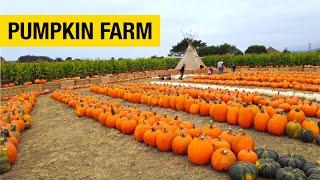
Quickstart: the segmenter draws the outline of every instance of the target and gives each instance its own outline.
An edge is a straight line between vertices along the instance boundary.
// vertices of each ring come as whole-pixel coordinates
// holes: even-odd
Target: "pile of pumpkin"
[[[125,135],[133,135],[134,139],[148,146],[155,147],[161,152],[165,152],[172,151],[177,154],[182,155],[188,155],[189,160],[196,165],[206,165],[210,163],[215,171],[228,171],[229,176],[234,180],[247,179],[255,179],[257,176],[280,179],[298,177],[305,179],[308,175],[310,179],[320,177],[320,168],[318,164],[314,162],[307,162],[302,156],[290,154],[279,157],[278,153],[272,150],[259,149],[255,149],[252,137],[242,132],[235,133],[230,129],[226,131],[222,131],[219,127],[213,125],[212,122],[208,125],[203,127],[197,127],[189,121],[183,120],[178,117],[174,117],[166,115],[159,115],[151,111],[142,111],[136,108],[130,107],[122,107],[115,103],[111,103],[105,100],[90,96],[85,96],[77,92],[70,90],[59,90],[52,93],[51,97],[60,102],[67,104],[75,109],[76,115],[80,117],[86,116],[98,121],[103,125],[109,128],[113,128],[118,130]],[[305,168],[305,171],[299,170]]]
[[[307,142],[309,143],[314,142],[318,145],[320,145],[320,138],[319,133],[320,121],[318,124],[314,121],[306,119],[304,112],[297,107],[289,111],[287,115],[283,114],[283,110],[277,110],[268,105],[262,106],[250,105],[239,103],[236,101],[229,101],[226,103],[220,99],[211,102],[203,100],[195,100],[189,97],[184,94],[180,95],[178,94],[160,93],[156,90],[148,90],[138,85],[130,84],[130,85],[122,87],[118,85],[94,85],[90,87],[90,91],[114,97],[123,99],[130,102],[137,103],[146,104],[150,106],[158,106],[186,112],[197,115],[210,116],[217,122],[226,122],[231,125],[238,125],[241,127],[246,129],[254,127],[258,131],[270,133],[277,136],[281,136],[286,134],[291,138],[300,138],[303,142]]]
[[[184,82],[201,83],[215,84],[226,85],[254,86],[262,87],[281,88],[292,89],[306,91],[320,92],[320,72],[281,72],[257,71],[255,72],[250,72],[228,73],[221,74],[205,75],[195,76],[191,79],[184,80]]]
[[[295,96],[288,96],[277,94],[270,97],[264,96],[258,93],[249,93],[245,92],[233,91],[214,89],[207,89],[189,88],[178,86],[163,85],[147,83],[129,83],[125,84],[113,86],[115,90],[110,95],[116,98],[119,92],[119,96],[124,93],[119,91],[127,90],[130,92],[141,94],[145,93],[149,95],[159,94],[159,96],[164,95],[184,95],[188,100],[192,101],[203,100],[206,102],[210,101],[214,101],[220,99],[228,104],[234,102],[239,102],[247,104],[253,104],[266,107],[271,106],[273,108],[281,109],[285,112],[289,112],[289,111],[294,109],[298,109],[302,110],[307,117],[316,117],[320,118],[320,104],[316,102],[305,99],[301,99]],[[103,89],[104,85],[95,85],[91,86],[94,90],[103,94],[106,89]]]
[[[32,124],[32,116],[29,114],[34,106],[35,106],[36,100],[38,93],[33,92],[29,93],[22,93],[16,96],[11,97],[8,101],[1,101],[0,106],[0,118],[1,116],[0,123],[0,174],[7,172],[12,164],[16,161],[17,157],[18,145],[20,141],[20,133],[27,129],[31,128]]]

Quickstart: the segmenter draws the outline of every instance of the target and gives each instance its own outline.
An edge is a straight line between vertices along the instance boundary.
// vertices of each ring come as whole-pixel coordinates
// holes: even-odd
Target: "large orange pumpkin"
[[[215,120],[219,122],[223,122],[226,121],[227,114],[228,108],[226,104],[224,102],[218,101],[217,103],[212,105],[210,109],[211,117]]]
[[[240,127],[244,128],[248,129],[246,128],[251,128],[253,124],[254,120],[254,114],[253,110],[249,107],[243,106],[245,107],[241,107],[238,113],[238,123]]]
[[[281,114],[275,114],[269,121],[267,127],[268,132],[269,132],[274,135],[280,136],[284,134],[285,134],[286,127],[287,123],[287,117],[282,114],[284,113],[279,113]]]
[[[254,118],[254,126],[256,130],[261,131],[263,132],[267,130],[267,126],[270,118],[268,114],[269,113],[267,113],[262,109],[260,112],[256,113],[255,117]]]
[[[201,136],[198,138],[194,138],[190,143],[188,147],[188,157],[191,162],[197,165],[203,165],[208,164],[211,158],[213,151],[212,145],[211,144],[207,138],[204,137],[206,136]]]

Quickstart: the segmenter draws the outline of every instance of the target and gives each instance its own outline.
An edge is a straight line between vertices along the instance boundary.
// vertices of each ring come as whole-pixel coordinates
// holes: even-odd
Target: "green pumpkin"
[[[298,138],[301,131],[302,131],[302,127],[300,123],[296,121],[289,121],[291,122],[287,123],[286,130],[286,134],[291,138]]]
[[[279,155],[276,151],[262,148],[259,148],[255,150],[256,153],[259,159],[264,158],[264,159],[268,158],[273,159],[276,161],[278,160]]]
[[[255,164],[244,162],[239,161],[239,162],[236,163],[232,165],[229,169],[228,173],[231,179],[232,180],[252,180],[256,179],[257,175],[257,171],[254,165]]]
[[[308,171],[306,173],[307,176],[309,176],[313,174],[320,174],[320,167],[313,167],[315,168],[308,169]]]
[[[314,136],[311,130],[307,129],[309,130],[304,130],[300,133],[299,138],[301,140],[304,142],[309,143],[313,142],[314,138]]]
[[[305,172],[310,168],[318,167],[320,165],[316,162],[306,162],[303,167],[303,169]]]
[[[298,168],[302,170],[304,165],[307,161],[305,160],[303,156],[299,155],[291,154],[287,154],[282,156],[278,159],[278,163],[282,166],[280,167],[287,167]]]
[[[313,174],[309,176],[308,176],[307,180],[319,180],[320,178],[320,174]]]
[[[277,170],[276,175],[276,180],[307,180],[307,177],[303,171],[297,168],[287,167],[283,167],[285,168],[281,168]]]
[[[0,152],[0,174],[2,174],[6,172],[10,169],[10,165],[9,160],[5,153],[4,152]]]
[[[276,172],[277,170],[281,168],[281,165],[273,159],[268,159],[270,158],[262,159],[264,158],[257,160],[255,166],[258,172],[259,176],[266,178],[275,178]]]
[[[319,164],[316,162],[309,162],[305,163],[303,167],[303,171],[305,172],[307,176],[310,176],[312,174],[320,173],[320,164]]]
[[[320,146],[320,136],[319,136],[315,138],[315,143]]]

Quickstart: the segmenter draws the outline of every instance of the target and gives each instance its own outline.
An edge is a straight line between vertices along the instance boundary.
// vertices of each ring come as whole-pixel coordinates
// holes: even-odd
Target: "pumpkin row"
[[[32,124],[32,117],[30,113],[33,107],[35,106],[37,96],[41,93],[31,92],[29,93],[22,93],[18,95],[10,97],[7,101],[1,101],[0,112],[0,146],[0,175],[10,170],[10,166],[17,160],[18,145],[20,141],[20,134],[25,130],[31,128]]]
[[[109,128],[115,128],[127,135],[133,135],[136,140],[150,146],[156,147],[161,152],[173,151],[174,153],[182,155],[187,154],[190,161],[196,165],[205,165],[210,163],[213,168],[218,171],[227,171],[232,179],[255,179],[257,176],[282,179],[283,176],[290,176],[290,173],[295,172],[302,167],[290,164],[286,162],[287,159],[292,158],[306,162],[303,157],[296,155],[292,156],[288,155],[281,156],[278,161],[279,156],[277,152],[271,150],[257,149],[254,152],[254,145],[252,137],[242,132],[234,133],[231,129],[224,131],[210,123],[209,125],[202,127],[195,127],[191,122],[182,120],[178,117],[173,117],[166,115],[162,116],[150,111],[140,111],[139,109],[130,107],[122,107],[117,104],[113,103],[90,96],[83,96],[82,94],[68,90],[61,90],[53,93],[52,98],[68,105],[74,108],[78,117],[86,116],[94,119]],[[278,169],[282,167],[278,173],[273,172],[275,168]],[[306,177],[306,175],[302,170],[301,177]]]
[[[320,73],[318,72],[311,72],[289,71],[278,71],[274,72],[270,71],[244,71],[240,72],[232,73],[217,74],[207,75],[197,76],[193,78],[196,79],[202,79],[223,80],[241,80],[252,81],[271,82],[283,82],[285,81],[290,82],[294,82],[320,85]]]
[[[292,110],[287,115],[283,114],[283,111],[276,110],[271,106],[260,106],[242,104],[234,101],[226,103],[220,100],[209,102],[203,100],[197,101],[182,95],[160,94],[156,91],[150,92],[145,92],[146,88],[142,89],[137,85],[130,84],[130,85],[122,87],[118,85],[114,86],[110,85],[94,85],[90,87],[90,91],[107,95],[113,97],[120,98],[130,102],[145,104],[152,106],[158,106],[166,108],[171,108],[175,110],[184,111],[188,112],[188,113],[206,116],[211,116],[216,122],[226,122],[232,125],[238,125],[245,129],[253,127],[258,131],[270,133],[277,136],[287,135],[292,138],[299,138],[305,142],[314,142],[320,145],[319,128],[316,122],[305,119],[304,113],[298,109]],[[130,88],[131,85],[134,88]]]
[[[205,75],[193,76],[191,82],[201,82],[219,84],[237,85],[248,86],[255,86],[277,88],[293,89],[298,90],[320,92],[320,72],[280,72],[258,71],[255,72],[247,72],[229,73],[219,74]],[[186,81],[190,82],[189,80]]]

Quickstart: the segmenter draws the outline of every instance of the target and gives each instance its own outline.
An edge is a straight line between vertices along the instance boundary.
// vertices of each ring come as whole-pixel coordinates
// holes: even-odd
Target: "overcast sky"
[[[196,38],[204,41],[209,45],[214,45],[221,44],[226,42],[235,45],[242,50],[253,44],[260,44],[282,50],[286,47],[290,50],[304,50],[308,49],[308,42],[312,43],[313,48],[320,48],[320,0],[270,0],[266,1],[258,0],[199,0],[195,1],[177,0],[78,0],[55,0],[0,0],[0,14],[159,14],[161,17],[161,46],[156,48],[111,48],[107,47],[95,48],[22,48],[4,48],[0,49],[0,55],[10,60],[17,59],[19,56],[28,54],[35,55],[46,55],[53,58],[58,57],[65,58],[69,56],[76,58],[98,58],[123,57],[130,58],[145,57],[154,55],[163,56],[167,55],[171,47],[182,39],[181,31],[191,31],[196,33]]]

